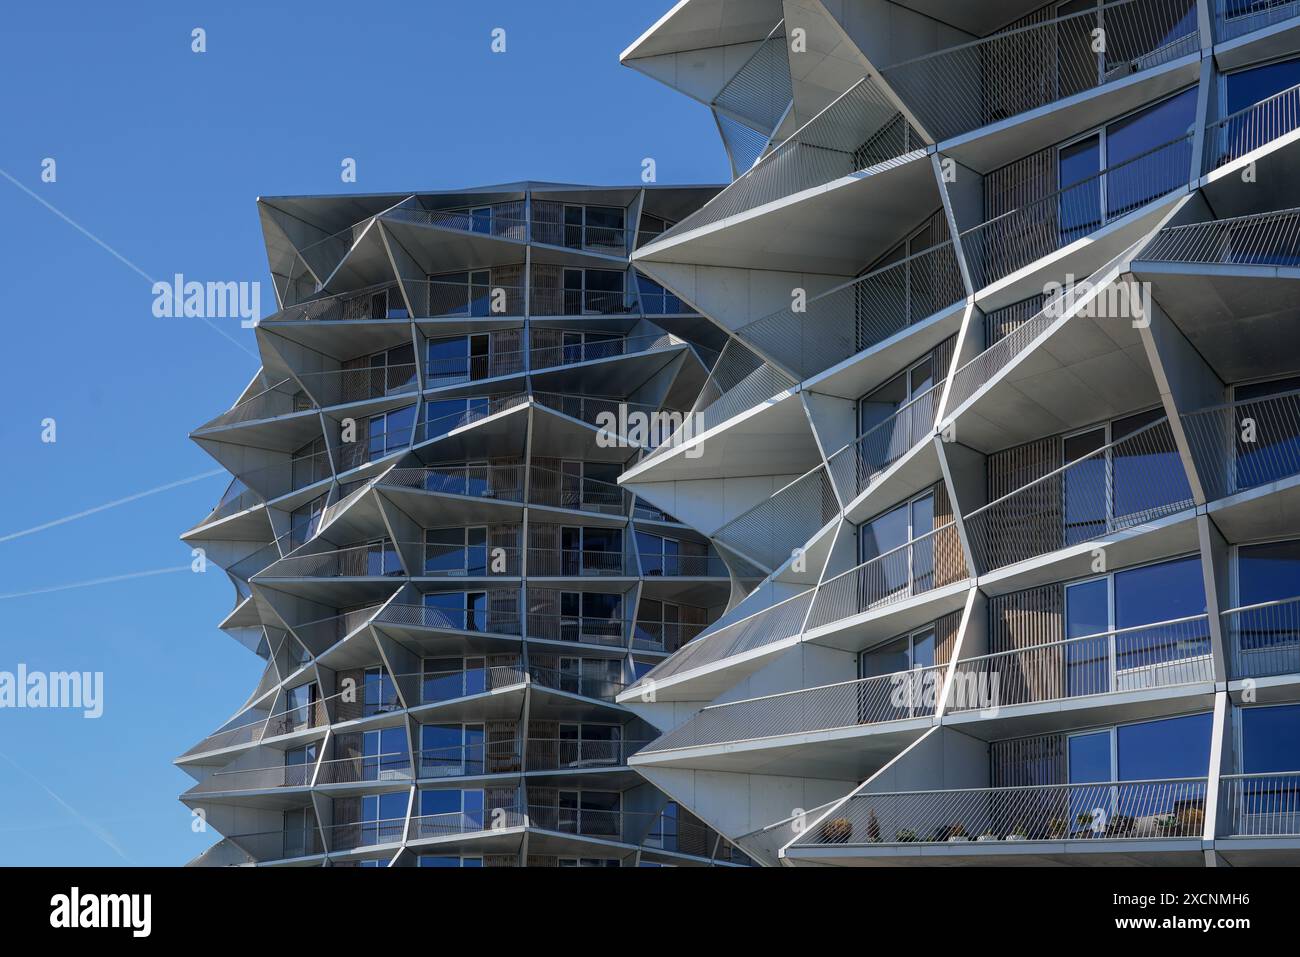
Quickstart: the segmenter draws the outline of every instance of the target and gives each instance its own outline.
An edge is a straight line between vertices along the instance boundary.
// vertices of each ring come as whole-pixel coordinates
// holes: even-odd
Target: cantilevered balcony
[[[534,286],[529,295],[529,312],[534,317],[547,317],[614,316],[633,314],[639,311],[637,296],[634,291],[612,290],[556,289],[548,287]]]
[[[561,670],[530,664],[527,670],[528,675],[534,683],[543,687],[582,697],[612,702],[625,687],[627,683],[602,675],[570,670]]]
[[[249,864],[269,863],[319,855],[325,853],[320,829],[314,826],[309,829],[292,831],[279,830],[229,835],[223,838],[245,855]]]
[[[331,578],[372,578],[399,577],[405,574],[398,551],[392,543],[381,542],[304,554],[295,554],[280,559],[257,574],[259,579]]]
[[[1144,716],[1160,712],[1161,705],[1186,710],[1186,702],[1166,695],[1159,697],[1126,694],[1214,682],[1209,618],[1203,614],[1169,621],[1124,628],[960,660],[955,665],[947,711],[991,721],[1018,712],[1042,712],[1025,706],[1067,702],[1072,709],[1103,708],[1114,700],[1134,698],[1143,702]]]
[[[1208,174],[1300,128],[1300,83],[1206,125],[1204,139],[1202,172]]]
[[[656,238],[651,249],[694,231],[863,170],[896,159],[925,145],[872,76],[860,80],[701,208]]]
[[[1099,230],[1188,185],[1190,178],[1193,137],[1189,134],[1170,141],[1007,212],[961,233],[960,242],[971,276],[971,283],[977,293],[1067,246],[1090,237]]]
[[[1285,209],[1163,228],[1135,258],[1142,261],[1203,265],[1292,266],[1300,265],[1300,209]]]
[[[1267,773],[1245,774],[1226,774],[1220,777],[1220,792],[1217,816],[1217,836],[1247,838],[1277,837],[1300,838],[1300,770]]]
[[[628,758],[642,749],[650,742],[645,740],[608,740],[528,738],[526,749],[526,769],[530,771],[579,770],[585,769],[626,766]]]
[[[297,378],[286,377],[240,401],[230,409],[201,426],[196,432],[200,434],[214,429],[315,410],[318,406]]]
[[[458,411],[425,419],[410,430],[415,445],[435,440],[494,415],[527,405],[529,400],[529,393],[495,393],[484,397],[473,397],[467,401],[465,411]],[[355,453],[344,455],[345,463],[352,467],[380,456],[371,451],[362,443],[354,443],[349,446],[343,446],[344,450],[356,449]],[[401,444],[401,434],[396,437],[397,445]]]
[[[1069,463],[966,515],[963,520],[977,566],[984,573],[1146,525],[1192,507],[1194,501],[1167,419],[1162,418]]]
[[[519,465],[473,465],[396,468],[386,473],[377,486],[454,496],[489,499],[507,502],[523,502],[523,466]]]
[[[446,578],[520,576],[522,549],[513,546],[446,544],[427,542],[399,543],[407,549],[423,556],[421,565],[412,572],[415,577]]]
[[[621,551],[608,551],[589,549],[529,548],[528,552],[528,573],[530,577],[583,577],[622,576],[627,574],[624,555]]]
[[[380,820],[362,821],[330,825],[322,828],[325,843],[331,853],[359,850],[365,848],[399,844],[406,837],[407,823],[406,817]],[[477,829],[482,830],[481,821]]]
[[[738,328],[735,335],[798,379],[807,379],[940,313],[946,313],[964,301],[966,291],[954,245],[949,241],[913,254],[807,300],[799,312],[789,306]],[[952,323],[955,332],[957,316]]]
[[[941,380],[925,392],[899,407],[892,415],[869,429],[854,440],[829,456],[827,466],[843,501],[850,504],[874,482],[913,449],[933,436],[939,404],[946,381]]]
[[[1300,389],[1265,397],[1240,400],[1181,416],[1183,429],[1207,499],[1211,501],[1242,495],[1253,490],[1277,491],[1280,484],[1300,476]]]
[[[479,633],[517,638],[520,634],[520,617],[517,612],[492,609],[459,610],[419,604],[394,602],[386,605],[374,619],[376,625],[389,625],[400,628]]]
[[[523,374],[525,367],[525,353],[521,350],[506,350],[496,349],[485,355],[465,355],[443,358],[431,358],[426,362],[424,384],[426,389],[440,388],[488,379]]]
[[[442,210],[416,208],[412,206],[401,206],[388,210],[384,215],[385,219],[421,226],[525,242],[529,237],[529,225],[526,216],[527,205],[522,199],[464,208]]]
[[[410,318],[405,298],[397,282],[386,282],[347,292],[332,294],[318,294],[313,298],[287,306],[280,311],[263,319],[263,323],[331,322],[373,320],[377,321],[406,320]]]
[[[631,337],[613,336],[606,338],[592,338],[589,333],[585,340],[561,345],[532,347],[528,355],[531,370],[538,370],[646,352],[685,344],[682,340],[672,335],[664,334]]]
[[[817,468],[776,491],[753,507],[714,530],[711,536],[749,561],[770,571],[778,569],[791,558],[796,548],[803,548],[822,529],[839,516],[840,511],[834,488],[824,468]]]
[[[463,281],[443,278],[433,278],[426,280],[404,280],[402,284],[416,319],[516,317],[523,316],[525,311],[526,291],[522,285],[515,283]]]
[[[528,679],[516,656],[513,664],[499,664],[488,667],[464,667],[452,670],[428,670],[394,676],[394,680],[411,706],[441,703],[484,694],[501,689],[516,687],[525,683]]]
[[[1217,44],[1281,25],[1300,16],[1300,4],[1294,0],[1214,0],[1214,38]]]
[[[618,484],[534,465],[529,468],[528,504],[613,515],[627,514],[630,494]],[[581,397],[571,397],[576,411],[586,411],[579,407],[585,404]]]
[[[1122,0],[999,32],[983,38],[890,66],[882,71],[882,77],[913,113],[919,125],[938,142],[1113,84],[1200,50],[1195,0]],[[1104,52],[1096,52],[1094,38],[1098,30],[1104,31]]]
[[[519,743],[513,740],[501,741],[490,741],[468,745],[421,749],[418,755],[418,773],[421,780],[455,777],[473,777],[500,774],[519,774],[522,769],[522,754]]]
[[[287,764],[282,763],[258,767],[218,770],[185,792],[186,797],[223,793],[232,793],[306,787],[310,784],[316,767],[315,763],[299,764]]]
[[[688,642],[693,640],[703,632],[706,625],[675,622],[652,622],[638,621],[634,623],[632,647],[637,650],[642,650],[671,653],[676,651]]]
[[[1148,851],[1182,851],[1199,855],[1207,793],[1205,777],[1017,787],[870,793],[856,794],[798,841],[795,848],[840,846],[845,854],[902,863],[909,857],[926,862],[939,855],[982,859],[1015,853],[1059,859],[1072,853],[1131,853],[1123,847],[1141,841],[1183,842],[1181,846],[1152,846]]]
[[[560,615],[535,612],[527,614],[527,632],[530,639],[566,642],[605,646],[627,646],[626,623],[617,619],[588,617],[581,615]]]
[[[316,779],[316,785],[347,785],[369,783],[402,783],[414,780],[411,756],[405,752],[390,752],[392,753],[356,755],[322,761]]]
[[[1235,679],[1255,679],[1300,673],[1300,596],[1244,606],[1223,612],[1221,617],[1223,638],[1228,657],[1229,677]]]
[[[842,732],[837,738],[865,726],[934,716],[946,666],[924,668],[707,706],[685,723],[647,746],[642,753],[643,763],[666,763],[674,757],[670,752],[729,744],[749,743],[753,747],[783,747],[782,737],[795,736],[800,749],[815,749],[819,741],[830,739],[829,732]]]
[[[410,819],[409,841],[416,841],[463,836],[469,837],[503,830],[523,827],[527,819],[516,804],[488,809],[483,812],[452,812],[415,816]]]
[[[675,578],[680,577],[704,577],[725,578],[729,577],[729,571],[724,561],[718,555],[700,555],[643,553],[639,556],[641,567],[641,573],[647,577]]]
[[[920,597],[966,579],[967,573],[955,523],[949,522],[915,539],[872,558],[847,571],[824,582],[819,586],[805,625],[805,633],[853,628],[853,620],[882,608]]]

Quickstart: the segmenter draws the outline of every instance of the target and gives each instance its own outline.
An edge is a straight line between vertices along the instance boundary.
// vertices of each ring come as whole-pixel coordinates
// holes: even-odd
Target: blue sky
[[[190,781],[170,760],[227,718],[253,687],[262,662],[214,627],[233,604],[233,591],[223,573],[163,572],[91,586],[25,594],[64,585],[175,568],[190,560],[177,535],[207,513],[224,488],[224,478],[203,479],[29,534],[26,529],[213,469],[216,464],[186,438],[189,430],[229,406],[257,367],[250,355],[198,319],[155,319],[149,281],[77,228],[83,228],[149,277],[263,282],[263,312],[274,307],[254,202],[258,195],[441,189],[526,179],[612,184],[638,182],[642,157],[655,157],[660,183],[719,182],[728,178],[724,156],[707,109],[618,64],[617,54],[670,6],[670,0],[501,0],[464,4],[447,2],[99,3],[9,4],[0,41],[7,82],[0,86],[0,219],[6,232],[2,269],[7,354],[0,433],[5,479],[0,512],[0,670],[103,671],[104,715],[95,721],[67,711],[0,709],[0,865],[182,864],[215,839],[191,832],[189,813],[175,798]],[[227,319],[222,328],[251,351],[253,334]],[[357,159],[358,183],[340,182],[340,161]],[[506,54],[488,49],[493,27],[507,30]],[[207,30],[208,52],[190,52],[195,26]],[[57,162],[57,182],[40,181],[45,157]],[[41,422],[56,420],[57,442],[41,442]]]

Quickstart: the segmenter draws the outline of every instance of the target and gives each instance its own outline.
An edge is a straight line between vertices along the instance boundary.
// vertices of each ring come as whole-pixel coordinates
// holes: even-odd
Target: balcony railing
[[[316,781],[317,785],[352,784],[370,782],[408,782],[414,779],[411,757],[406,751],[380,754],[353,756],[322,761]]]
[[[1208,615],[1202,615],[1137,626],[1031,646],[957,661],[952,680],[953,691],[949,705],[951,712],[995,710],[1004,707],[1214,681]]]
[[[239,402],[231,408],[203,425],[199,431],[203,431],[253,421],[273,418],[315,410],[317,406],[296,379],[287,377]]]
[[[632,645],[633,649],[672,653],[697,637],[707,626],[703,624],[672,622],[651,622],[639,621],[634,624]]]
[[[645,687],[655,682],[687,670],[698,668],[799,635],[813,598],[813,588],[753,614],[705,633],[681,648],[646,674],[632,687]]]
[[[425,389],[439,388],[498,377],[523,374],[525,365],[525,353],[521,350],[495,350],[487,355],[470,355],[433,359],[426,362],[425,373]]]
[[[280,559],[259,573],[259,577],[280,579],[303,578],[376,577],[403,577],[405,573],[398,553],[391,543],[362,545],[303,555],[291,555]]]
[[[490,282],[486,283],[453,281],[444,279],[425,280],[405,280],[404,284],[417,318],[482,318],[512,316],[524,315],[525,288],[517,284]]]
[[[518,741],[490,741],[477,744],[427,749],[422,749],[418,755],[419,778],[431,779],[466,776],[476,776],[520,772],[522,768],[522,756]]]
[[[1288,266],[1300,265],[1300,207],[1165,228],[1134,258],[1143,261],[1201,264]]]
[[[735,334],[800,379],[809,378],[935,314],[960,302],[965,296],[965,287],[954,246],[950,240],[892,263],[807,300],[800,312],[788,307],[740,327]]]
[[[527,617],[528,636],[535,639],[560,641],[607,646],[624,646],[628,642],[625,636],[626,624],[621,620],[538,613],[530,613]]]
[[[529,293],[529,314],[536,317],[587,316],[616,316],[638,313],[638,305],[636,293],[632,291],[614,290],[590,290],[542,288],[534,286]]]
[[[246,487],[240,479],[233,479],[222,498],[202,524],[207,524],[252,508],[262,504],[265,500],[262,495],[250,488]]]
[[[400,843],[405,838],[407,821],[403,818],[352,822],[323,827],[326,842],[331,852],[350,851],[370,847]]]
[[[868,488],[873,481],[913,448],[933,435],[939,403],[946,380],[941,380],[928,390],[900,407],[888,418],[867,430],[855,440],[831,455],[828,464],[831,476],[844,499],[849,502]]]
[[[538,218],[536,208],[532,225],[532,242],[618,256],[626,256],[629,231],[621,227],[572,224],[560,221],[544,221]],[[533,206],[538,207],[545,201],[535,201]]]
[[[584,740],[572,739],[528,738],[526,746],[526,769],[530,771],[577,770],[590,768],[619,767],[626,765],[628,757],[644,748],[649,742],[645,740]]]
[[[718,528],[712,535],[715,539],[752,561],[774,570],[790,559],[796,548],[802,548],[822,529],[841,514],[834,489],[825,468],[819,467],[780,489],[745,512]]]
[[[386,282],[347,292],[324,295],[288,306],[262,321],[269,322],[349,321],[368,320],[405,320],[410,316],[399,285],[395,282]]]
[[[423,421],[413,428],[414,444],[418,445],[447,435],[454,431],[489,417],[527,404],[529,396],[523,392],[510,394],[496,394],[471,399],[465,411],[452,413]],[[360,453],[367,454],[366,446],[355,442],[352,447],[359,449]]]
[[[1206,777],[1015,787],[856,794],[820,822],[798,843],[816,845],[839,844],[851,845],[974,842],[1124,840],[1202,837],[1207,789]]]
[[[652,743],[644,752],[650,754],[694,747],[835,730],[934,715],[945,666],[911,670],[705,707],[686,723]]]
[[[729,570],[721,558],[715,555],[664,554],[642,552],[639,557],[642,574],[647,577],[706,577],[729,578]]]
[[[414,224],[527,242],[529,235],[525,204],[521,199],[471,208],[448,210],[430,210],[407,207],[394,208],[385,213],[386,218]]]
[[[708,225],[900,157],[925,145],[871,76],[862,78],[700,209],[657,237],[659,242]]]
[[[860,614],[923,594],[967,577],[955,523],[949,522],[925,534],[875,557],[821,584],[808,617],[806,630],[836,623]]]
[[[265,736],[268,718],[268,714],[259,714],[253,720],[244,722],[236,726],[214,732],[184,752],[183,757],[259,742]]]
[[[522,503],[524,466],[518,465],[487,465],[483,466],[444,466],[420,468],[398,468],[390,471],[378,482],[382,486],[411,489],[441,494],[464,496]]]
[[[530,576],[553,577],[619,576],[626,574],[624,556],[621,551],[578,550],[569,549],[529,548],[528,553],[528,572]]]
[[[631,448],[640,447],[650,449],[680,426],[684,416],[680,411],[650,404],[631,402],[612,397],[540,392],[533,392],[532,397],[538,404],[596,427],[604,433],[604,439]]]
[[[440,703],[520,685],[528,679],[516,657],[515,663],[507,665],[496,665],[486,668],[474,668],[440,671],[424,671],[394,676],[409,700],[425,704]]]
[[[593,340],[577,343],[552,346],[533,347],[530,352],[530,368],[537,370],[639,353],[684,344],[683,340],[667,334]]]
[[[1214,35],[1216,42],[1224,42],[1284,21],[1300,15],[1300,4],[1294,0],[1216,0],[1214,11]]]
[[[975,290],[980,290],[1084,237],[1189,183],[1193,140],[1190,134],[1178,138],[1037,199],[961,233],[960,240]]]
[[[234,792],[303,787],[309,786],[316,766],[313,762],[304,764],[278,765],[254,768],[223,770],[216,771],[188,791],[186,795],[195,795],[226,792]]]
[[[1182,420],[1191,453],[1208,499],[1215,500],[1300,475],[1300,390],[1275,395],[1242,400],[1183,415]]]
[[[1300,127],[1300,83],[1206,126],[1203,153],[1203,172],[1208,173],[1239,158]]]
[[[1122,0],[1042,22],[1012,29],[891,66],[881,72],[884,80],[895,90],[930,135],[941,141],[1148,70],[1199,50],[1195,0]],[[1095,52],[1095,34],[1103,29],[1105,53]]]
[[[1058,469],[970,513],[964,520],[975,561],[983,573],[1145,524],[1193,506],[1190,486],[1167,419],[1163,418]]]
[[[407,603],[390,603],[375,618],[375,623],[424,628],[488,633],[517,638],[521,632],[518,612],[493,609],[462,610]]]
[[[1220,836],[1247,837],[1300,837],[1300,772],[1285,771],[1272,773],[1223,775],[1220,779],[1220,800],[1217,818],[1217,831]]]
[[[322,854],[324,849],[319,828],[314,826],[309,829],[294,831],[279,830],[226,836],[225,840],[244,853],[251,863],[264,863]]]
[[[589,698],[611,701],[627,686],[625,682],[600,675],[547,668],[530,664],[528,668],[528,674],[534,682],[545,687]]]
[[[1300,673],[1300,596],[1243,606],[1223,612],[1221,616],[1223,638],[1229,657],[1229,676],[1234,680]]]
[[[306,392],[322,409],[349,403],[403,395],[415,395],[419,390],[416,365],[411,362],[385,366],[332,370],[297,374]]]
[[[409,548],[419,549],[423,556],[423,565],[415,574],[420,577],[464,577],[519,576],[521,549],[509,546],[483,545],[458,545],[426,543],[407,543]]]
[[[494,808],[481,812],[450,812],[412,817],[410,824],[410,841],[474,834],[524,826],[526,818],[516,806]]]
[[[528,500],[530,505],[547,506],[608,514],[626,514],[630,493],[616,484],[538,466],[531,466],[529,474],[529,489]]]

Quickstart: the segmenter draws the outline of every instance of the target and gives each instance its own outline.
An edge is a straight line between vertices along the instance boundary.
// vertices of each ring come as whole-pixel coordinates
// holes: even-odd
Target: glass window
[[[1300,771],[1300,705],[1282,705],[1284,706],[1246,708],[1239,711],[1242,743],[1241,772],[1247,774]]]
[[[1212,715],[1207,713],[1120,726],[1117,730],[1117,747],[1119,780],[1132,780],[1204,777],[1208,774]]]

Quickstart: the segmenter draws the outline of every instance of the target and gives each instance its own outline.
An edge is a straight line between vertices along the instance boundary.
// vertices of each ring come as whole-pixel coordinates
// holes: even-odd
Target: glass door
[[[1111,676],[1115,668],[1111,615],[1110,578],[1100,578],[1068,585],[1065,590],[1065,638],[1067,642],[1064,646],[1064,692],[1066,697],[1104,693],[1112,690]],[[1039,689],[1044,696],[1055,697],[1054,688]]]

